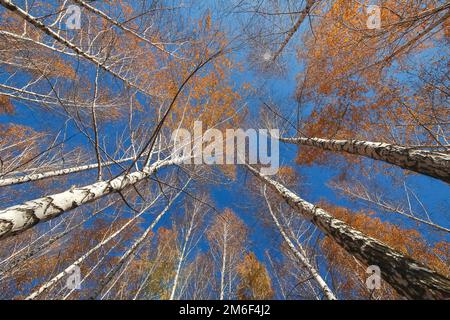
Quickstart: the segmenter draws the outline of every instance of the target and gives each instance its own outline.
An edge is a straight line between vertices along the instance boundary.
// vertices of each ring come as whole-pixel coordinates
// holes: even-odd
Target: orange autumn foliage
[[[240,281],[237,292],[239,300],[263,300],[272,299],[274,295],[274,292],[272,288],[272,283],[266,268],[257,258],[252,251],[245,256],[243,261],[238,265],[237,270],[240,277]]]
[[[9,97],[5,95],[1,95],[0,93],[0,114],[4,113],[8,114],[12,114],[14,112],[14,108],[11,102]]]
[[[422,65],[414,62],[422,53],[436,45],[425,36],[424,41],[402,51],[395,51],[400,47],[415,39],[417,33],[425,30],[428,26],[442,18],[442,13],[423,18],[423,14],[440,6],[433,1],[406,2],[399,0],[384,1],[381,8],[382,30],[369,30],[366,26],[368,16],[365,10],[370,1],[339,0],[332,3],[322,3],[314,9],[323,17],[316,21],[314,34],[306,33],[303,39],[304,45],[298,50],[298,60],[304,62],[305,70],[298,75],[297,97],[301,105],[311,105],[312,109],[306,116],[302,130],[307,136],[334,139],[357,139],[408,144],[415,143],[419,132],[423,144],[433,142],[423,124],[435,119],[446,119],[445,110],[445,102],[438,102],[436,84],[424,78],[424,74],[432,74],[430,68],[445,70],[445,66],[432,66],[440,61],[428,61]],[[298,164],[326,163],[330,155],[319,150],[302,148],[297,159]],[[423,67],[428,69],[422,71],[419,89],[412,90],[412,86],[403,86],[399,79],[413,68],[418,70]],[[357,157],[347,157],[346,162],[356,161]],[[403,102],[408,104],[412,110],[407,110]],[[393,67],[394,60],[398,65]]]

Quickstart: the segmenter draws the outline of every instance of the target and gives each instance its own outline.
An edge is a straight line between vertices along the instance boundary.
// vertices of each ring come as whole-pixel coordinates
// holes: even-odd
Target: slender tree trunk
[[[77,266],[78,266],[95,252],[102,247],[108,243],[128,227],[150,208],[155,204],[159,197],[159,196],[136,215],[130,219],[116,231],[89,250],[78,259],[65,269],[57,275],[50,280],[45,283],[38,289],[28,296],[25,300],[30,300],[35,299],[58,282],[59,280],[63,278],[71,272]]]
[[[146,238],[163,216],[167,213],[171,206],[174,202],[185,189],[190,182],[190,179],[181,190],[173,197],[150,225],[136,241],[129,248],[122,256],[110,272],[106,276],[101,282],[93,296],[94,299],[101,294],[104,288],[106,288],[113,279],[116,274],[128,259],[130,257],[135,253],[138,248]],[[104,298],[112,287],[101,297],[102,300]]]
[[[350,254],[365,265],[377,265],[381,270],[383,279],[389,283],[400,294],[411,299],[447,299],[450,295],[450,279],[436,272],[431,270],[420,263],[394,250],[385,244],[354,229],[342,221],[335,218],[327,212],[302,199],[294,193],[279,183],[267,177],[260,174],[259,171],[248,165],[245,165],[256,177],[280,196],[294,209],[298,211],[301,215],[319,228],[325,234],[335,241]]]
[[[101,264],[106,258],[117,246],[120,242],[120,238],[114,245],[112,245],[110,249],[99,259],[98,260],[95,265],[91,268],[89,270],[83,277],[79,283],[80,287]],[[74,291],[78,289],[74,288],[73,288],[66,294],[64,296],[61,300],[67,300]],[[59,293],[63,292],[66,288],[62,288]],[[58,297],[59,295],[60,294],[56,295]]]
[[[316,138],[280,138],[280,141],[295,144],[316,147],[326,150],[346,153],[364,156],[376,160],[380,160],[400,167],[412,171],[422,174],[450,183],[450,155],[442,153],[422,150],[416,150],[405,147],[385,143],[353,140],[335,140]]]
[[[183,245],[183,247],[179,257],[176,271],[173,283],[169,300],[173,300],[175,299],[175,295],[178,284],[179,276],[181,272],[181,268],[185,257],[186,243],[186,241]]]
[[[191,227],[188,231],[184,240],[183,246],[179,257],[176,271],[171,291],[171,294],[169,300],[173,300],[175,299],[175,295],[177,288],[183,262],[184,262],[187,246],[191,232]]]
[[[195,225],[195,220],[197,216],[197,210],[198,209],[194,208],[191,215],[189,220],[189,224],[187,228],[186,234],[183,240],[182,248],[181,252],[179,256],[177,267],[171,291],[170,300],[175,300],[175,295],[177,291],[179,280],[183,263],[189,254],[190,249],[191,249],[189,244],[193,230],[194,232]]]
[[[291,250],[303,265],[307,268],[308,272],[312,275],[328,300],[337,300],[336,296],[333,293],[324,280],[313,265],[309,261],[306,253],[300,245],[297,249],[287,235],[273,211],[270,204],[269,200],[267,197],[265,187],[264,188],[264,195],[268,206],[269,212],[272,218],[280,233]]]
[[[317,0],[307,0],[305,9],[301,12],[299,17],[295,23],[292,27],[288,32],[286,36],[284,41],[281,44],[278,49],[273,56],[272,60],[275,61],[279,56],[287,45],[294,35],[298,30],[305,19],[309,14],[312,6],[313,6],[316,1]]]
[[[20,205],[13,206],[0,211],[0,240],[15,235],[28,229],[41,222],[47,221],[57,217],[65,212],[79,207],[84,204],[97,200],[108,195],[125,189],[147,178],[159,169],[163,167],[179,163],[182,161],[182,157],[177,159],[163,160],[156,162],[144,171],[139,171],[119,176],[111,180],[99,182],[89,185],[68,190],[58,194],[51,195],[26,202]]]
[[[225,222],[224,227],[224,239],[222,256],[222,260],[221,277],[221,283],[220,296],[220,300],[224,300],[225,284],[225,277],[226,265],[227,245],[227,225]]]
[[[80,56],[93,63],[101,68],[115,77],[119,79],[129,86],[136,89],[146,95],[154,96],[148,92],[137,84],[127,79],[112,69],[112,67],[102,62],[94,56],[86,52],[59,34],[48,27],[37,18],[29,14],[25,11],[13,3],[9,0],[0,0],[0,4],[8,10],[14,13],[19,16],[23,19],[27,21],[35,27],[54,39],[66,47],[70,49]]]
[[[37,181],[45,179],[52,178],[69,174],[74,173],[95,169],[99,167],[98,163],[94,163],[96,164],[92,164],[63,169],[51,171],[40,173],[31,174],[18,177],[14,177],[10,178],[0,179],[0,187],[4,187],[7,186],[20,184],[28,182]],[[115,164],[124,163],[133,160],[135,158],[131,157],[125,159],[114,161],[105,162],[100,165],[103,167],[110,166]]]
[[[96,106],[98,95],[99,88],[98,87],[99,71],[99,67],[97,67],[96,72],[95,82],[94,89],[94,95],[91,109],[92,117],[92,123],[94,134],[94,147],[97,159],[98,166],[97,169],[97,181],[101,181],[103,180],[102,173],[102,159],[100,151],[99,132],[97,117],[96,110]]]

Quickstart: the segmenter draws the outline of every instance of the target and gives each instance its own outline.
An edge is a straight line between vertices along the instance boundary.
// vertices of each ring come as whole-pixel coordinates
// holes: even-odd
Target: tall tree
[[[247,231],[245,225],[230,209],[226,209],[222,214],[216,216],[212,225],[207,231],[207,236],[212,253],[214,257],[216,268],[216,272],[219,274],[218,295],[219,300],[232,299],[236,296],[236,283],[238,279],[237,267],[242,258],[242,254],[247,236]]]
[[[422,265],[418,262],[401,254],[385,244],[354,229],[340,220],[334,217],[324,210],[315,206],[299,197],[294,193],[279,183],[265,176],[263,176],[255,169],[248,165],[245,166],[264,183],[276,192],[291,206],[306,218],[316,225],[323,232],[329,236],[354,257],[366,265],[377,265],[384,271],[383,275],[385,280],[401,294],[410,298],[444,298],[450,293],[450,279]]]

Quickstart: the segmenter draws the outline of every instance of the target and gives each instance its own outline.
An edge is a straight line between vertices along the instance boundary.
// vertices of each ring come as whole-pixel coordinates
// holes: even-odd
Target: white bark
[[[94,163],[96,164],[92,164],[63,169],[50,171],[47,172],[31,174],[18,177],[14,177],[2,179],[0,179],[0,187],[4,187],[7,186],[20,184],[28,182],[37,181],[49,178],[52,178],[73,173],[76,173],[89,170],[98,168],[98,163]],[[103,167],[109,166],[134,160],[135,159],[131,157],[125,159],[114,161],[103,162],[101,165]]]
[[[81,286],[89,277],[101,264],[106,258],[117,246],[120,242],[121,239],[119,239],[115,244],[111,246],[111,247],[96,263],[81,280],[79,284],[81,288]],[[64,296],[61,300],[67,300],[70,296],[76,289],[74,288],[75,289],[70,289],[70,291],[66,294]],[[64,288],[60,291],[63,292]]]
[[[225,282],[226,264],[227,250],[228,224],[224,222],[224,225],[223,240],[224,238],[223,245],[222,260],[221,277],[220,300],[224,300]]]
[[[89,185],[68,190],[58,194],[51,195],[26,202],[20,205],[13,206],[0,211],[0,240],[15,235],[28,229],[41,222],[47,221],[57,217],[65,212],[72,210],[82,205],[99,199],[108,195],[125,189],[145,179],[162,167],[182,163],[182,158],[177,159],[163,160],[155,162],[145,172],[139,171],[122,175],[110,180],[99,182]]]
[[[77,98],[77,100],[71,100],[48,93],[49,94],[43,94],[32,91],[27,90],[20,88],[10,86],[0,83],[0,89],[4,89],[0,93],[8,96],[15,99],[33,102],[38,104],[42,104],[50,108],[49,104],[50,105],[55,106],[61,106],[61,104],[67,107],[73,108],[82,109],[90,108],[91,103],[80,98]],[[116,98],[113,100],[99,103],[95,104],[97,109],[101,109],[106,112],[109,109],[119,105],[122,106],[126,105],[126,101]],[[52,110],[56,110],[53,107]],[[1,29],[0,32],[1,35]]]
[[[178,283],[179,278],[183,262],[184,262],[186,249],[187,243],[187,238],[183,245],[178,261],[175,275],[174,280],[172,286],[171,292],[169,300],[174,300],[175,298],[175,294],[177,289]]]
[[[33,39],[25,37],[25,36],[12,33],[4,30],[0,30],[0,35],[16,39],[21,41],[30,42],[34,44],[50,50],[53,51],[63,54],[71,56],[77,56],[77,54],[71,52],[67,52],[54,47],[48,45]]]
[[[337,300],[336,296],[334,295],[332,291],[316,269],[309,261],[306,253],[302,247],[298,245],[298,250],[294,245],[284,230],[275,214],[272,209],[268,198],[266,194],[266,188],[264,185],[264,195],[266,202],[268,206],[269,212],[274,222],[283,238],[293,253],[306,268],[316,281],[319,286],[328,300]]]
[[[415,149],[386,143],[354,140],[335,140],[315,138],[280,138],[280,141],[295,144],[321,148],[325,150],[348,153],[367,157],[376,160],[380,160],[400,167],[412,171],[422,174],[450,183],[450,155],[442,153]]]
[[[190,244],[191,237],[195,227],[196,227],[195,222],[197,215],[199,208],[194,208],[190,217],[186,233],[182,241],[182,248],[179,256],[176,270],[169,300],[174,300],[177,290],[182,267],[189,253],[191,245]]]
[[[190,182],[190,180],[188,180],[184,187],[172,198],[166,206],[155,219],[150,225],[143,233],[133,244],[121,257],[113,269],[106,275],[105,279],[100,284],[98,293],[94,294],[95,299],[101,292],[103,288],[107,287],[114,277],[114,276],[121,267],[128,259],[132,254],[134,254],[143,241],[147,238],[148,234],[153,230],[156,225],[160,220],[167,212],[171,206],[174,202],[179,196],[183,192]],[[103,299],[112,287],[100,298]]]
[[[315,225],[325,234],[335,241],[345,250],[359,261],[367,266],[374,265],[379,266],[382,272],[382,278],[390,284],[400,294],[411,299],[444,299],[450,297],[450,279],[432,270],[412,259],[407,257],[391,248],[385,244],[354,229],[342,221],[335,218],[324,210],[302,199],[297,195],[279,183],[267,177],[260,174],[259,171],[248,165],[245,165],[257,178],[267,185],[287,202],[291,207],[297,211],[306,219]]]
[[[118,201],[114,201],[109,204],[101,209],[95,212],[75,225],[56,235],[49,238],[48,240],[41,244],[28,250],[28,251],[21,255],[17,257],[12,256],[6,260],[13,259],[8,265],[0,270],[0,281],[6,277],[8,273],[12,272],[16,272],[16,268],[21,264],[44,250],[44,249],[50,247],[54,243],[82,225],[105,210],[110,207]]]
[[[316,0],[307,0],[306,5],[304,9],[299,15],[299,17],[295,23],[292,27],[288,32],[284,40],[281,44],[278,49],[275,53],[272,58],[274,62],[282,52],[294,35],[298,30],[303,22],[307,17],[310,13],[311,7],[315,4]]]

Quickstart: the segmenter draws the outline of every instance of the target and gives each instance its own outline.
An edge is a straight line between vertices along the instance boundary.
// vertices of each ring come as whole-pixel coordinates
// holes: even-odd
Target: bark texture
[[[273,220],[284,240],[290,249],[297,258],[305,267],[316,281],[325,296],[329,300],[338,300],[334,294],[317,270],[312,264],[307,257],[307,253],[301,246],[297,249],[284,230],[278,219],[272,209],[269,201],[266,194],[266,190],[264,188],[264,195],[268,206],[269,212]]]
[[[335,140],[316,138],[280,138],[280,141],[295,144],[321,148],[325,150],[348,153],[367,157],[376,160],[380,160],[400,167],[404,169],[416,172],[422,174],[450,183],[450,155],[442,153],[422,150],[418,150],[391,144],[376,142],[353,140]]]
[[[72,210],[82,205],[99,199],[110,194],[120,191],[141,181],[149,176],[160,168],[174,164],[179,162],[179,159],[157,161],[145,171],[138,171],[128,174],[122,175],[110,180],[99,182],[89,185],[68,190],[58,194],[51,195],[25,202],[23,204],[10,207],[0,211],[0,240],[15,235],[28,229],[41,222],[47,221],[57,217],[65,212]]]
[[[385,244],[354,229],[342,221],[335,218],[324,210],[302,199],[297,195],[279,183],[267,177],[262,175],[255,169],[247,165],[245,166],[260,180],[283,198],[292,208],[296,210],[306,219],[315,225],[324,233],[335,241],[350,254],[365,265],[376,265],[380,267],[382,273],[381,277],[393,287],[400,294],[410,299],[450,299],[450,279],[430,269],[418,262],[394,250]]]

